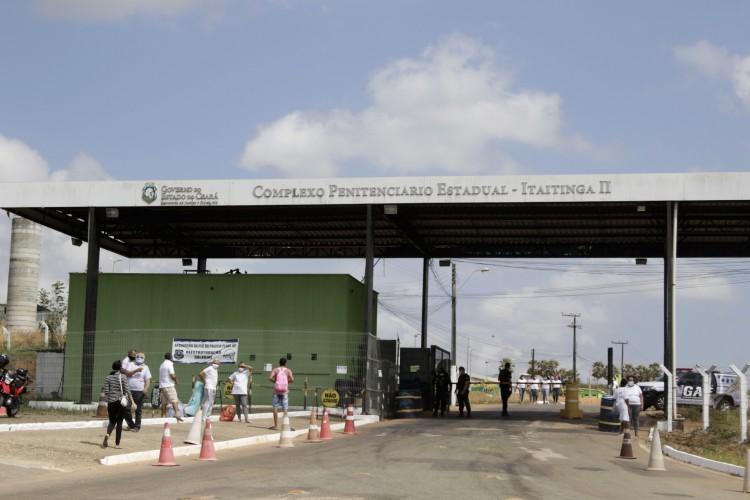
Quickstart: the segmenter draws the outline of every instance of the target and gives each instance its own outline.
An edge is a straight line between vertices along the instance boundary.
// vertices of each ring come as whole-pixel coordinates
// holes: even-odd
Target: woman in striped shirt
[[[112,365],[112,372],[105,378],[103,389],[107,402],[109,422],[105,436],[102,444],[102,448],[107,448],[112,431],[116,426],[115,448],[120,448],[120,443],[122,432],[122,426],[126,408],[121,403],[121,399],[124,395],[132,400],[127,377],[120,373],[121,361],[117,360]]]

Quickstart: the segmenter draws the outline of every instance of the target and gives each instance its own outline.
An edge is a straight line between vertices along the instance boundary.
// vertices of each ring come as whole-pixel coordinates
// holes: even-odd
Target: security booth
[[[399,389],[396,396],[396,417],[403,418],[420,417],[423,411],[432,411],[435,398],[434,376],[441,362],[446,371],[450,373],[450,352],[432,344],[430,348],[400,348]]]

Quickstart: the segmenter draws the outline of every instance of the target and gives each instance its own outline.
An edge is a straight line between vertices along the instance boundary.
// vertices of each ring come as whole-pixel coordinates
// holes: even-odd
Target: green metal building
[[[172,345],[172,339],[239,339],[238,360],[254,366],[252,404],[268,404],[271,399],[271,384],[268,380],[268,367],[276,367],[280,357],[286,357],[297,381],[291,385],[290,404],[301,405],[306,395],[308,404],[313,403],[314,389],[346,385],[359,386],[364,378],[368,336],[364,334],[365,286],[348,275],[163,274],[105,274],[99,276],[97,327],[95,338],[94,387],[99,387],[111,369],[112,362],[125,357],[129,349],[133,347],[146,354],[146,362],[152,373],[152,385],[158,382],[158,368]],[[86,274],[76,273],[70,275],[68,333],[65,355],[63,398],[75,401],[80,394]],[[180,401],[187,402],[191,394],[191,382],[206,365],[175,363]],[[220,380],[225,380],[236,368],[236,364],[223,364],[220,369]],[[376,335],[377,297],[373,294],[373,334]]]

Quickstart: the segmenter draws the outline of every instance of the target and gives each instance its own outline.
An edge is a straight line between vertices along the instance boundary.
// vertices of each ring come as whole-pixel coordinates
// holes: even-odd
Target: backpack
[[[274,386],[274,392],[278,394],[285,394],[288,390],[288,377],[287,373],[286,368],[280,367],[276,374]]]

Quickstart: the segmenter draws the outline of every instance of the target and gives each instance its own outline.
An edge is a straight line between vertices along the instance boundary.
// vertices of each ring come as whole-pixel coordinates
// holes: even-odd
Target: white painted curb
[[[677,450],[669,446],[665,445],[663,448],[663,454],[687,463],[688,463],[709,469],[741,477],[744,477],[745,473],[745,468],[740,466],[725,463],[701,457]]]
[[[104,465],[119,465],[123,464],[149,460],[158,460],[161,449],[140,452],[108,456],[100,460],[100,463]],[[214,450],[220,450],[229,449],[277,441],[280,439],[280,432],[270,434],[226,441],[214,442]],[[175,457],[199,454],[202,445],[191,445],[173,448],[173,453]],[[366,425],[380,421],[377,415],[365,415],[356,417],[357,425]],[[308,433],[308,429],[291,431],[292,437],[297,437]],[[341,430],[345,428],[345,423],[330,425],[331,430]],[[293,413],[300,413],[307,414],[307,412],[290,412],[290,416]]]
[[[95,420],[72,422],[51,422],[0,424],[0,433],[5,432],[11,432],[41,430],[75,429],[92,428],[106,428],[108,424],[108,418],[102,418]],[[142,426],[153,425],[162,425],[165,423],[176,424],[174,417],[168,417],[166,418],[143,418],[141,424]],[[248,415],[250,420],[271,418],[273,413],[260,413]],[[309,415],[309,411],[295,411],[288,414],[292,417],[304,417]],[[192,423],[193,417],[183,417],[183,423]]]

